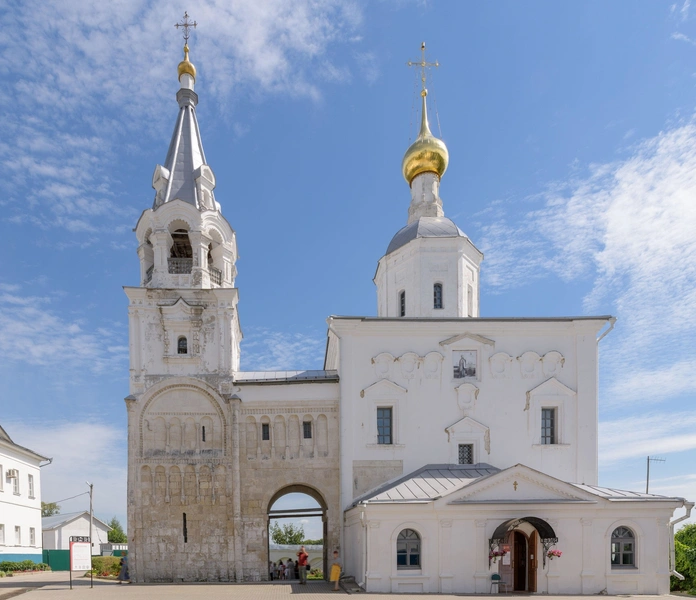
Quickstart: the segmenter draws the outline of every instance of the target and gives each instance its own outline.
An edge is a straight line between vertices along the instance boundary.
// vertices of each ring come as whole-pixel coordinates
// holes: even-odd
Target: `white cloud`
[[[64,372],[71,369],[104,374],[114,369],[124,369],[127,359],[125,332],[117,329],[87,330],[80,320],[66,318],[50,307],[56,295],[41,296],[21,295],[21,287],[14,285],[5,293],[0,293],[0,347],[13,349],[12,353],[5,353],[3,360],[7,362],[17,362],[37,366],[56,368]]]
[[[318,336],[300,333],[281,333],[259,328],[246,335],[242,344],[242,370],[287,370],[322,369],[326,338]]]
[[[51,464],[41,468],[41,501],[50,502],[72,497],[88,490],[87,481],[94,484],[94,515],[108,522],[115,515],[125,526],[126,514],[126,432],[115,426],[96,422],[70,422],[48,423],[37,421],[4,421],[3,426],[15,442],[53,459]],[[60,502],[62,514],[89,509],[89,499],[87,495],[64,502]]]
[[[625,160],[590,166],[588,175],[552,185],[537,198],[527,198],[531,208],[512,219],[504,211],[484,229],[482,248],[486,254],[484,277],[489,288],[511,289],[553,274],[566,281],[591,280],[594,286],[583,302],[587,312],[614,312],[619,318],[616,330],[602,345],[603,360],[612,377],[607,403],[644,402],[696,391],[696,377],[692,374],[696,356],[696,243],[696,144],[696,121],[692,119],[635,146],[633,155]],[[647,370],[662,383],[648,392],[638,384],[637,374]]]

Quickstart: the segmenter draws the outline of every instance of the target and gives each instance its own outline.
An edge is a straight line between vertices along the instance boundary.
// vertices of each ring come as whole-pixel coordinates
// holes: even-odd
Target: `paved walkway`
[[[345,592],[331,592],[332,584],[324,582],[310,582],[306,585],[282,582],[251,584],[215,584],[123,585],[110,581],[94,580],[94,589],[90,589],[89,578],[73,577],[73,590],[69,590],[69,573],[57,572],[21,576],[0,579],[0,600],[19,597],[23,600],[125,600],[193,599],[202,598],[206,600],[300,600],[302,596],[312,595],[313,600],[320,600],[346,596]],[[375,600],[389,598],[396,598],[412,600],[423,599],[454,600],[462,595],[423,595],[359,594],[360,598]],[[637,600],[678,600],[678,596],[621,596],[622,600],[633,598]],[[583,596],[544,596],[544,600],[588,600]],[[529,600],[529,595],[520,596],[502,594],[508,600]]]

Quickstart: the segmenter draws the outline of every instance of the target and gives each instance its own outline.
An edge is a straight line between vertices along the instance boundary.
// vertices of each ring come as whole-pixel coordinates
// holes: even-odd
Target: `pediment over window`
[[[480,433],[485,434],[489,429],[488,427],[470,417],[464,417],[445,429],[445,430],[449,435],[457,433]]]
[[[391,381],[383,379],[362,390],[360,393],[361,398],[367,397],[374,398],[392,398],[396,395],[400,396],[407,393],[407,390],[401,386]]]
[[[453,336],[444,340],[439,343],[442,346],[449,346],[458,342],[462,340],[468,339],[483,345],[487,345],[495,348],[495,341],[489,338],[476,334],[465,332],[465,333]]]
[[[161,307],[161,311],[164,317],[168,320],[181,320],[200,319],[204,308],[203,306],[188,304],[181,296],[173,305]]]
[[[531,397],[543,395],[544,396],[565,396],[572,397],[576,395],[576,392],[556,379],[554,376],[529,391],[527,393],[528,400]]]

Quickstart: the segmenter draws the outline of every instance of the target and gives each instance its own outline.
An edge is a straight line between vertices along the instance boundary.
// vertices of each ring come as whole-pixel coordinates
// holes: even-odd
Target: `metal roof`
[[[386,484],[360,497],[353,502],[353,506],[362,502],[377,503],[381,502],[386,503],[423,502],[432,501],[452,492],[463,488],[479,479],[499,472],[500,470],[485,463],[479,463],[473,465],[435,464],[427,465],[408,475],[392,482]]]
[[[417,238],[454,237],[467,237],[450,218],[444,217],[421,217],[417,220],[409,224],[397,232],[392,239],[385,254],[389,254],[402,247],[411,241]]]
[[[42,517],[42,531],[50,530],[58,528],[77,519],[81,516],[85,516],[89,519],[90,511],[81,511],[79,512],[69,513],[53,515],[48,517]],[[103,525],[108,530],[112,529],[109,525],[95,516],[94,521]]]
[[[610,488],[605,488],[584,484],[578,484],[572,483],[573,486],[579,489],[609,500],[620,501],[620,500],[633,501],[639,500],[644,501],[680,501],[684,499],[678,497],[673,497],[622,490]]]
[[[260,371],[238,372],[235,377],[235,383],[252,383],[275,382],[331,382],[338,381],[339,379],[337,370],[303,370],[301,371]]]
[[[338,315],[331,315],[330,319],[343,320],[359,320],[369,322],[431,322],[435,323],[444,322],[564,322],[590,320],[608,320],[614,318],[610,315],[592,316],[541,317],[431,317],[385,317]]]

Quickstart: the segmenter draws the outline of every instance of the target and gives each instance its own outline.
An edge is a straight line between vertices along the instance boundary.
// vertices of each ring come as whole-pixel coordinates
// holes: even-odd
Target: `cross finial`
[[[197,28],[197,22],[195,21],[191,22],[189,16],[187,12],[185,12],[182,22],[174,25],[178,29],[183,26],[184,30],[184,37],[186,46],[190,36],[189,28]]]
[[[407,62],[407,66],[412,67],[421,67],[421,76],[422,88],[421,95],[423,96],[427,95],[426,82],[426,69],[432,67],[440,67],[439,62],[430,63],[426,61],[425,54],[426,45],[425,42],[422,42],[421,47],[421,61],[417,62],[411,61]]]

